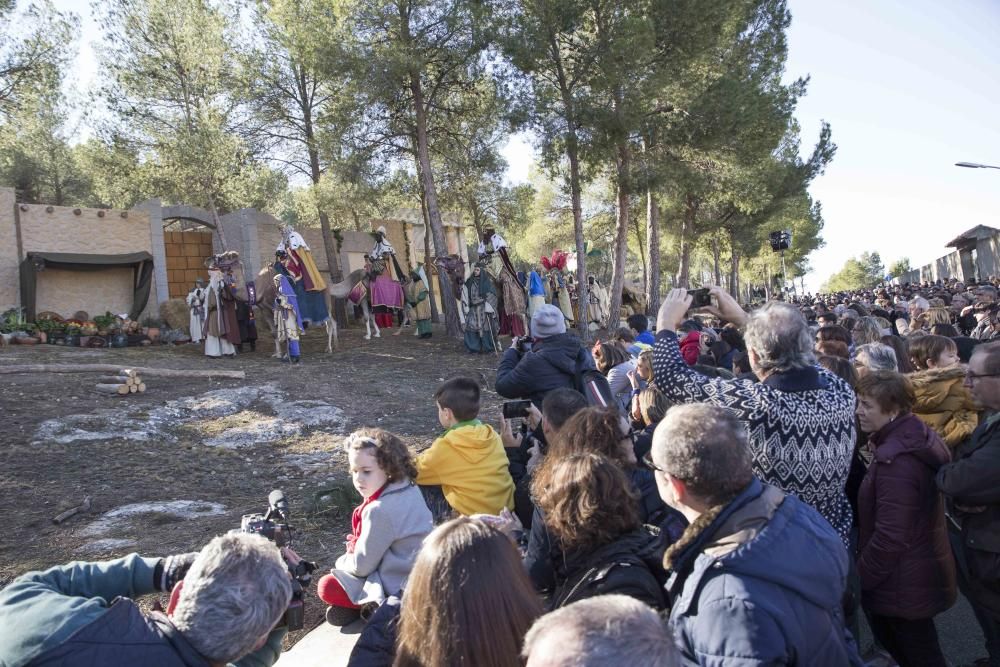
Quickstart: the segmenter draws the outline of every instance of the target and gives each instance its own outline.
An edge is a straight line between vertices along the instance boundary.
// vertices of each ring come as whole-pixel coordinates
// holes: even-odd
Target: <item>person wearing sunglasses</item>
[[[1000,341],[978,345],[971,356],[965,377],[965,386],[976,401],[992,414],[983,419],[968,439],[956,449],[952,463],[941,467],[936,478],[937,486],[946,495],[949,524],[949,537],[956,562],[959,588],[969,600],[984,634],[989,658],[985,664],[1000,665]]]

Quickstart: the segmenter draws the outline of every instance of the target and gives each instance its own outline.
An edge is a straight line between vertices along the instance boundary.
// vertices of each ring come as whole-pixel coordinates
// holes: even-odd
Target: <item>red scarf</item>
[[[360,537],[362,526],[362,512],[365,507],[378,498],[388,485],[387,483],[368,498],[353,510],[352,517],[352,532],[346,536],[346,549],[347,553],[354,553],[356,543]]]

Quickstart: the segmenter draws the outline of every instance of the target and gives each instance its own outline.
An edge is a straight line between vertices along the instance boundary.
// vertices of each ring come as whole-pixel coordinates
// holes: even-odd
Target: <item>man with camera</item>
[[[671,290],[660,308],[653,357],[654,382],[672,403],[706,403],[732,411],[747,427],[753,471],[763,481],[793,494],[814,507],[837,531],[848,546],[853,516],[844,490],[856,439],[854,391],[846,382],[816,364],[813,352],[813,335],[804,317],[795,306],[772,301],[748,315],[725,290],[712,286],[705,309],[743,329],[750,363],[759,383],[748,380],[709,378],[690,367],[682,358],[676,330],[692,306],[692,294],[682,289]]]
[[[577,378],[585,371],[595,369],[593,358],[577,337],[566,332],[565,317],[559,308],[550,304],[545,304],[536,309],[532,316],[530,326],[532,339],[518,339],[504,354],[497,370],[496,391],[500,396],[511,399],[523,398],[530,399],[536,407],[540,407],[545,394],[557,388],[577,388]]]
[[[0,664],[10,667],[25,665],[130,665],[184,667],[227,665],[262,667],[275,663],[287,628],[278,626],[293,594],[287,564],[276,546],[259,535],[232,533],[213,538],[200,552],[160,558],[144,558],[134,554],[115,560],[100,562],[76,562],[22,575],[0,592]],[[159,592],[172,594],[166,612],[143,612],[132,598]],[[284,556],[293,564],[300,559],[288,548]]]

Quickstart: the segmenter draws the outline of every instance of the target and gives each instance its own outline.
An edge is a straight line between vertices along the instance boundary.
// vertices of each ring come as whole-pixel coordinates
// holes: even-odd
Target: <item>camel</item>
[[[256,282],[257,290],[257,297],[256,306],[258,310],[258,319],[265,322],[275,342],[275,353],[271,356],[279,359],[283,356],[277,334],[277,330],[274,318],[274,303],[276,295],[276,289],[274,283],[275,272],[272,265],[268,265],[258,273]],[[333,352],[333,347],[339,345],[337,324],[335,319],[330,315],[323,323],[328,337],[326,351],[329,355]],[[326,298],[328,313],[332,313],[330,296],[331,292],[327,291]]]
[[[372,327],[374,327],[374,336],[377,338],[381,337],[381,331],[374,319],[370,305],[370,297],[371,293],[369,275],[362,269],[357,269],[349,274],[344,281],[328,286],[328,295],[340,299],[348,299],[351,303],[355,303],[361,307],[366,328],[365,340],[370,340],[372,336]],[[364,293],[360,295],[354,291],[359,282],[363,287]]]

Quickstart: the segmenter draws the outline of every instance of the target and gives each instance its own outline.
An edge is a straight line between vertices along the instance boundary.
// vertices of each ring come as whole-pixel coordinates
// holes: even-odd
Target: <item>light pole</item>
[[[956,162],[955,166],[967,168],[977,168],[975,169],[985,168],[1000,169],[1000,166],[989,165],[977,163],[965,162]]]

